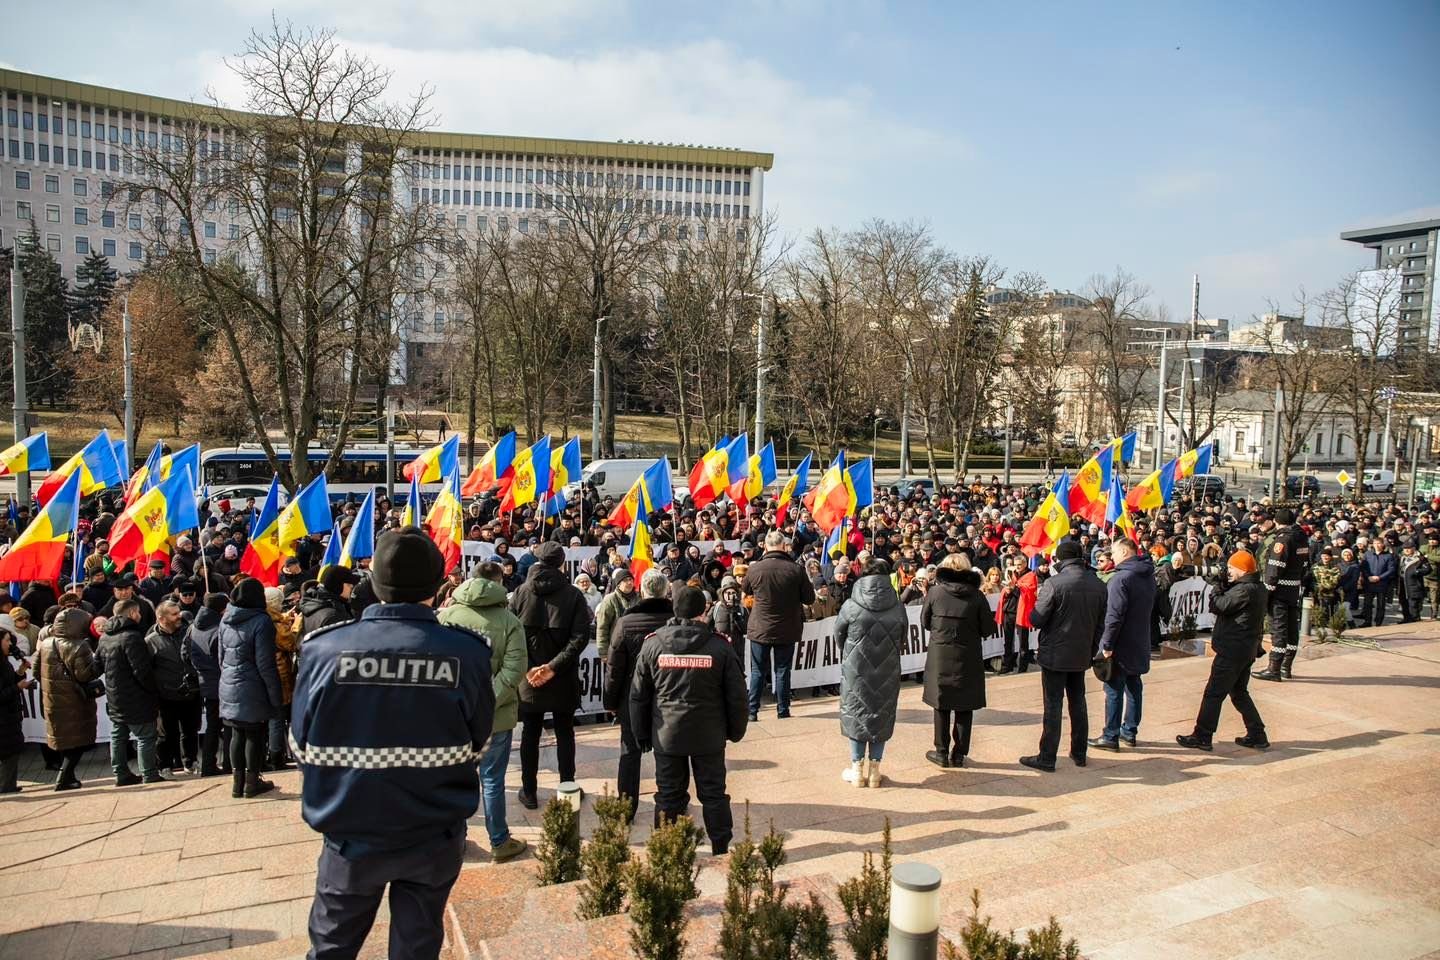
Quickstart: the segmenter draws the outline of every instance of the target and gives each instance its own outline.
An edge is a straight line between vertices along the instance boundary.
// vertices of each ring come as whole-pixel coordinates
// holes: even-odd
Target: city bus
[[[222,447],[204,450],[201,459],[202,484],[207,486],[212,500],[254,497],[261,502],[266,496],[274,471],[260,444],[246,444],[235,447]],[[332,501],[361,500],[373,489],[379,498],[385,496],[387,451],[383,444],[358,444],[346,446],[336,467],[327,474],[327,488]],[[395,469],[394,484],[396,498],[404,498],[409,485],[402,472],[405,466],[425,451],[430,446],[396,445],[395,450]],[[330,448],[311,447],[307,457],[312,465],[322,464],[329,458]],[[439,493],[439,482],[421,485],[427,501]],[[288,463],[292,457],[288,448],[276,445],[277,456],[282,463]],[[280,498],[283,503],[287,498],[283,485]]]

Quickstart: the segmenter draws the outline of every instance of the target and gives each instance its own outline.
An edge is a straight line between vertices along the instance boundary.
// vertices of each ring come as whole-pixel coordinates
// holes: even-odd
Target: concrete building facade
[[[1440,311],[1437,307],[1436,263],[1437,247],[1440,243],[1440,218],[1379,226],[1342,232],[1340,238],[1363,246],[1374,251],[1374,271],[1394,271],[1399,277],[1398,291],[1399,339],[1396,352],[1415,352],[1440,349]]]

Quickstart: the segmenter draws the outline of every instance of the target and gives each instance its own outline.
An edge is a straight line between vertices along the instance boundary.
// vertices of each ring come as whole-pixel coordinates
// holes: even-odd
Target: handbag
[[[1114,673],[1114,657],[1106,657],[1101,653],[1097,653],[1092,660],[1092,671],[1098,680],[1103,683],[1108,683]]]
[[[87,682],[82,683],[74,676],[65,662],[58,648],[58,638],[51,638],[51,648],[54,659],[59,664],[60,670],[70,681],[76,684],[89,699],[97,700],[106,695],[103,680],[97,677]]]

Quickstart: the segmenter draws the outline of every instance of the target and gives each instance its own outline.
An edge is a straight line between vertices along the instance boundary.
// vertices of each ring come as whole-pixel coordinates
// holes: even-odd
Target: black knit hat
[[[532,552],[538,561],[557,568],[563,565],[565,558],[564,548],[552,541],[542,544]]]
[[[216,612],[223,612],[226,608],[229,602],[229,598],[226,594],[219,592],[206,593],[202,604],[207,608]]]
[[[693,619],[704,612],[706,600],[704,593],[700,590],[690,586],[683,586],[674,591],[673,602],[673,608],[675,616],[680,619]]]
[[[319,577],[319,584],[330,593],[338,596],[346,584],[354,585],[359,582],[359,576],[346,567],[338,564],[331,564],[322,568]]]
[[[433,597],[445,576],[444,559],[434,542],[418,527],[408,526],[382,534],[377,543],[371,565],[371,581],[377,598],[383,603],[418,603]]]
[[[261,610],[265,609],[265,587],[258,579],[246,577],[242,579],[234,586],[230,598],[231,603],[239,608]]]
[[[1055,557],[1057,561],[1076,559],[1081,558],[1082,554],[1080,544],[1073,540],[1066,539],[1060,542],[1056,548],[1055,553]]]

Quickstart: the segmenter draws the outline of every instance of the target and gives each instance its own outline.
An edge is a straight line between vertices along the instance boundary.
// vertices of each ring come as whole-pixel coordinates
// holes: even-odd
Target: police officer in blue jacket
[[[436,958],[443,943],[443,908],[462,864],[467,819],[477,812],[480,788],[476,763],[491,733],[495,703],[491,681],[489,641],[474,632],[440,624],[431,607],[445,574],[443,557],[431,539],[418,528],[408,527],[384,534],[376,545],[370,576],[379,603],[366,608],[361,619],[317,630],[303,644],[292,709],[291,747],[303,771],[303,818],[324,837],[309,926],[312,960],[355,957],[370,930],[386,886],[390,886],[389,958]]]

